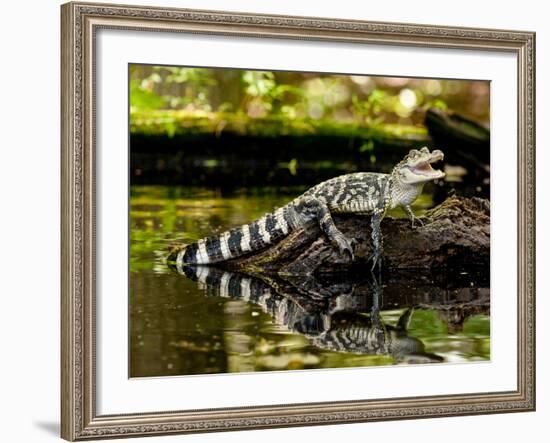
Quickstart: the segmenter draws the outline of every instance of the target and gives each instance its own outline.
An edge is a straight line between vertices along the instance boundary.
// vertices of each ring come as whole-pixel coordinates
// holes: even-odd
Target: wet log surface
[[[446,199],[442,204],[428,211],[421,219],[425,224],[412,229],[409,220],[386,217],[381,224],[384,238],[383,264],[385,269],[413,269],[432,270],[444,268],[451,269],[476,269],[488,267],[490,256],[490,206],[488,200],[453,196]],[[229,261],[221,264],[225,269],[255,274],[308,275],[338,272],[358,267],[370,269],[368,259],[372,252],[370,217],[355,215],[335,215],[334,219],[337,226],[347,237],[355,239],[355,260],[351,262],[340,254],[316,226],[295,231],[276,245],[252,255]]]

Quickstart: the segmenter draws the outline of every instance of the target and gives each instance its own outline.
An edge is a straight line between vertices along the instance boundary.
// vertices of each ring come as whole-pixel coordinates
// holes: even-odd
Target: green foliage
[[[155,67],[155,73],[164,72],[165,74],[165,80],[169,83],[190,83],[200,88],[216,85],[218,83],[211,77],[211,70],[204,68],[193,68],[171,67]]]
[[[381,83],[380,79],[372,77],[318,74],[288,73],[265,71],[175,67],[169,66],[150,66],[130,65],[130,111],[140,112],[160,110],[185,110],[199,114],[206,112],[234,113],[254,118],[276,117],[289,120],[301,119],[332,120],[343,122],[354,122],[361,126],[375,126],[385,123],[401,123],[410,124],[417,110],[421,111],[429,106],[444,108],[448,105],[441,95],[443,81],[433,80],[424,85],[418,81],[412,86],[398,88]],[[369,81],[377,85],[367,91],[361,88]]]
[[[294,159],[291,159],[288,165],[288,168],[292,176],[297,174],[298,162],[296,158],[292,158]]]
[[[264,71],[243,71],[242,76],[242,81],[245,91],[248,96],[244,99],[247,104],[247,111],[249,115],[260,114],[276,112],[289,118],[294,118],[295,114],[295,108],[289,104],[284,104],[291,96],[300,97],[304,94],[301,89],[291,85],[285,84],[277,84],[274,72]],[[254,107],[248,105],[255,105],[260,108],[254,111]]]
[[[372,152],[374,148],[374,142],[371,140],[367,140],[360,146],[359,150],[361,153],[368,152]]]
[[[383,123],[384,119],[382,112],[385,107],[387,108],[388,103],[391,98],[384,90],[374,89],[368,96],[366,100],[360,100],[355,93],[352,97],[352,108],[355,115],[364,119],[366,123],[373,124]]]
[[[276,84],[274,79],[274,75],[272,72],[250,71],[244,71],[242,78],[242,80],[246,86],[246,93],[254,97],[264,97],[270,95],[274,96],[275,94]]]
[[[440,99],[434,99],[428,101],[424,104],[423,109],[433,108],[440,109],[444,111],[448,110],[448,106],[447,104],[444,100]]]
[[[170,108],[174,109],[181,108],[191,105],[193,109],[211,110],[209,94],[212,88],[217,87],[217,82],[212,76],[212,70],[204,68],[190,68],[155,66],[144,69],[137,65],[132,65],[130,69],[130,97],[131,111],[147,111]]]
[[[159,109],[165,106],[165,100],[159,96],[149,88],[148,88],[146,83],[137,79],[132,79],[130,82],[131,110],[154,110]]]

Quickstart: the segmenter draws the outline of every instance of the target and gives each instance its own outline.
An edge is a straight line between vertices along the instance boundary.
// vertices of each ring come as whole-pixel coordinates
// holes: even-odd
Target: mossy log
[[[173,137],[179,135],[196,135],[213,134],[218,137],[225,133],[233,134],[237,136],[276,138],[283,136],[303,137],[312,135],[325,136],[353,137],[388,141],[393,140],[398,140],[405,144],[427,141],[427,132],[425,128],[411,125],[385,124],[370,125],[354,122],[340,122],[329,119],[295,118],[290,118],[282,116],[271,116],[252,118],[243,113],[203,112],[191,112],[183,110],[149,110],[145,112],[132,111],[130,118],[130,134],[137,134]]]
[[[490,209],[488,200],[453,196],[446,199],[443,203],[429,211],[421,218],[425,226],[413,228],[408,220],[402,219],[385,218],[382,223],[384,242],[383,264],[385,269],[471,269],[488,267],[490,256]],[[295,231],[276,245],[255,254],[225,262],[221,265],[226,269],[254,274],[308,275],[315,273],[327,273],[346,270],[353,268],[368,270],[370,266],[368,260],[372,252],[370,217],[355,215],[335,215],[334,219],[337,226],[347,237],[355,239],[355,260],[351,262],[337,251],[316,226]]]

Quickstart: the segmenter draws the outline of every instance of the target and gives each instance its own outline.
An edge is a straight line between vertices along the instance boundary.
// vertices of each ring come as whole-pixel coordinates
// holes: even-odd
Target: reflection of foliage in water
[[[293,188],[280,193],[273,189],[251,190],[226,196],[220,192],[200,188],[147,187],[132,187],[130,205],[131,243],[130,256],[131,376],[166,375],[313,368],[368,366],[393,364],[393,358],[383,355],[363,355],[323,350],[311,345],[303,335],[289,332],[285,327],[273,323],[272,319],[258,307],[240,300],[225,300],[214,297],[206,298],[197,284],[169,271],[164,262],[164,256],[169,244],[176,241],[189,242],[213,232],[218,232],[249,221],[285,203],[303,190]],[[436,310],[422,309],[414,312],[409,331],[411,336],[421,339],[427,351],[442,356],[448,361],[488,360],[489,356],[489,316],[475,315],[466,320],[463,329],[450,331]],[[384,322],[395,325],[405,309],[389,307],[381,312]],[[460,295],[456,289],[444,289],[445,297],[453,300]],[[421,288],[410,287],[403,292],[403,298],[421,292]],[[423,196],[417,209],[431,206],[430,196]]]

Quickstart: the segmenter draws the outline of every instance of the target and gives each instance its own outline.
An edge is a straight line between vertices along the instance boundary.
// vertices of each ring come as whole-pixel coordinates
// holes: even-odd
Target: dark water
[[[376,278],[361,269],[346,275],[301,279],[259,279],[209,268],[189,268],[179,273],[167,267],[164,260],[169,244],[176,242],[192,242],[204,236],[246,223],[285,203],[303,190],[299,189],[258,189],[224,195],[223,191],[201,189],[153,186],[133,186],[131,190],[130,313],[130,375],[134,377],[317,368],[349,367],[400,364],[480,361],[490,359],[489,316],[489,283],[486,276],[457,271],[427,275],[416,273],[395,273]],[[417,200],[416,213],[432,206],[431,197],[424,195]]]

